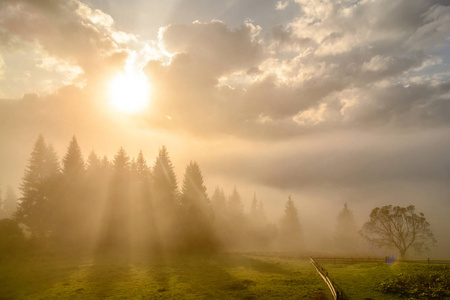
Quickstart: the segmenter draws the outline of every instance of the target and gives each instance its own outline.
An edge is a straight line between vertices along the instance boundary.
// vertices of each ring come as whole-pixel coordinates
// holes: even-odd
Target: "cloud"
[[[107,77],[125,68],[139,69],[147,64],[145,71],[153,86],[152,103],[146,117],[149,126],[189,132],[195,135],[221,134],[259,138],[286,138],[329,127],[376,126],[389,123],[392,127],[404,127],[416,123],[422,126],[435,126],[448,123],[448,119],[439,111],[446,111],[448,95],[444,91],[449,76],[434,74],[433,78],[425,78],[421,74],[441,60],[439,50],[448,38],[448,7],[441,1],[395,1],[308,1],[298,0],[292,8],[297,10],[295,18],[269,29],[248,21],[232,28],[222,21],[200,22],[166,25],[159,30],[159,41],[143,42],[136,35],[118,30],[112,16],[74,0],[64,2],[44,1],[38,3],[22,0],[2,2],[1,35],[11,47],[21,41],[36,52],[38,70],[30,69],[30,78],[45,78],[47,91],[65,84],[85,85],[92,95],[104,88]],[[50,73],[58,74],[59,81],[50,78]],[[170,54],[170,61],[163,58],[164,54]],[[293,3],[279,1],[280,6]],[[18,73],[17,78],[29,78]],[[272,0],[271,9],[276,11]]]
[[[236,29],[229,29],[222,21],[213,21],[209,23],[196,22],[188,25],[171,25],[160,30],[160,40],[165,50],[170,53],[185,53],[196,63],[202,65],[205,69],[207,66],[214,76],[219,76],[229,72],[250,69],[258,65],[263,57],[263,47],[262,43],[258,38],[260,27],[247,23]]]
[[[99,10],[94,10],[77,0],[59,1],[45,0],[41,1],[17,0],[4,0],[0,8],[0,38],[4,42],[0,48],[0,53],[4,53],[7,65],[14,65],[13,72],[23,72],[15,77],[17,85],[25,78],[24,73],[29,74],[29,78],[47,78],[47,88],[36,89],[36,85],[30,80],[24,85],[35,90],[25,90],[21,92],[43,91],[47,93],[68,84],[75,84],[84,85],[88,82],[91,89],[102,89],[105,81],[116,73],[128,67],[135,65],[140,68],[151,58],[161,57],[160,53],[152,51],[157,45],[140,41],[134,35],[117,30],[113,18]],[[9,93],[15,95],[19,93],[18,88],[6,87]],[[34,61],[26,66],[16,61],[29,60],[34,56]]]
[[[289,2],[287,1],[278,1],[276,5],[276,10],[282,10],[286,9],[286,8],[289,4]]]

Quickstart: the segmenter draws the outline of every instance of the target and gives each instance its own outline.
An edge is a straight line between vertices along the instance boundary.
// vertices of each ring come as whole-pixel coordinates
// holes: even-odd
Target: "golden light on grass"
[[[130,113],[136,113],[142,110],[148,106],[150,94],[150,85],[145,75],[137,72],[125,72],[127,73],[122,73],[113,78],[109,85],[110,101],[111,105],[118,111]]]

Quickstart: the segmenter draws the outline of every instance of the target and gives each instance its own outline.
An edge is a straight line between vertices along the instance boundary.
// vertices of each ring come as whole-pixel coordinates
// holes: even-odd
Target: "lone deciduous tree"
[[[394,247],[398,249],[400,253],[400,257],[404,258],[408,250],[412,248],[419,253],[429,249],[429,245],[434,245],[436,241],[432,232],[430,226],[423,213],[416,213],[413,204],[405,208],[403,207],[389,205],[373,209],[370,215],[370,220],[365,223],[361,232],[363,237],[370,243],[379,247]]]

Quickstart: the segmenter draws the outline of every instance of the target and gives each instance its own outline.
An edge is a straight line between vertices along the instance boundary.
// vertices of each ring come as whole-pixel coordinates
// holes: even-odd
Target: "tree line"
[[[249,213],[245,213],[242,198],[235,186],[229,196],[218,186],[209,198],[200,167],[194,160],[186,166],[181,189],[179,189],[177,179],[167,149],[162,146],[152,166],[148,164],[141,150],[135,158],[130,158],[122,146],[110,162],[105,155],[102,159],[92,151],[85,162],[77,138],[73,137],[60,164],[58,156],[52,145],[47,143],[41,134],[35,143],[29,158],[20,187],[21,194],[13,219],[21,224],[28,236],[35,244],[56,249],[87,249],[151,252],[180,252],[257,249],[262,250],[275,243],[283,250],[298,251],[302,248],[301,229],[297,211],[291,198],[287,201],[285,214],[279,226],[269,223],[264,212],[263,203],[254,196]]]
[[[218,186],[210,197],[207,192],[200,166],[193,160],[186,166],[182,184],[180,189],[167,149],[162,145],[153,164],[148,164],[141,150],[135,158],[130,158],[122,146],[111,161],[105,156],[101,159],[93,150],[85,161],[75,135],[71,141],[61,161],[51,144],[47,144],[42,134],[36,141],[28,161],[20,187],[21,195],[17,201],[13,190],[9,185],[4,198],[0,190],[0,246],[11,249],[24,238],[24,232],[32,243],[39,248],[62,250],[66,249],[82,251],[91,250],[149,253],[166,252],[208,252],[220,250],[269,250],[298,252],[306,248],[296,207],[290,195],[286,203],[283,216],[278,224],[270,223],[265,213],[263,204],[254,194],[249,212],[245,212],[243,202],[236,186],[228,196]],[[402,207],[389,205],[373,209],[368,222],[359,231],[353,213],[345,204],[337,219],[334,235],[334,242],[329,248],[343,253],[357,254],[374,247],[388,247],[398,249],[401,257],[405,256],[408,249],[413,248],[419,252],[436,243],[428,222],[422,213],[416,213],[414,206]]]

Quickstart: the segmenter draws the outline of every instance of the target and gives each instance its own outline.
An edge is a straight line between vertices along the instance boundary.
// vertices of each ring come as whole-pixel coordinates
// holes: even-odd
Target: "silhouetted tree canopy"
[[[362,231],[363,237],[371,244],[378,247],[392,247],[398,249],[401,258],[404,258],[408,250],[412,248],[418,252],[429,250],[429,246],[434,245],[436,241],[432,232],[430,226],[423,213],[416,213],[413,205],[405,207],[390,205],[374,208],[370,214],[369,221],[364,224]]]

